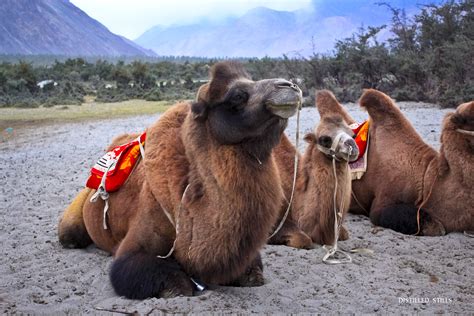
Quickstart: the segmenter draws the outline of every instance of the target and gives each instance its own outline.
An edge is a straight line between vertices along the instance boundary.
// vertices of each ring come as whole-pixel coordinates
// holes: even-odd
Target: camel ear
[[[316,107],[321,117],[328,115],[334,114],[338,114],[345,120],[348,125],[350,125],[356,122],[349,114],[346,110],[338,101],[332,92],[328,90],[322,90],[316,92]]]
[[[457,113],[453,113],[450,119],[452,123],[456,125],[456,126],[463,125],[467,123],[467,119],[463,116]]]
[[[309,143],[317,143],[317,138],[315,134],[313,133],[309,133],[304,136],[304,140]]]
[[[207,117],[208,108],[206,104],[203,102],[193,102],[191,106],[191,110],[193,119],[198,120],[205,120]]]

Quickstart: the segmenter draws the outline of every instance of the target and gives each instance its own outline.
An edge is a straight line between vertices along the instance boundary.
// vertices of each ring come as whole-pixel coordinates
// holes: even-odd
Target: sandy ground
[[[181,297],[169,299],[128,300],[115,295],[108,279],[108,272],[112,259],[108,254],[92,246],[82,250],[65,250],[57,242],[57,223],[62,211],[84,184],[90,167],[103,154],[103,149],[114,136],[122,132],[141,131],[158,117],[152,116],[94,122],[36,127],[24,130],[0,145],[0,238],[2,253],[0,260],[0,313],[50,314],[107,313],[112,310],[118,313],[202,313],[206,312],[245,313],[398,313],[474,313],[474,240],[458,233],[442,237],[417,237],[407,236],[373,226],[367,218],[350,215],[347,223],[351,238],[339,244],[345,249],[360,247],[372,249],[374,254],[353,254],[353,263],[342,265],[328,265],[321,263],[324,249],[298,250],[280,246],[266,246],[263,251],[266,285],[256,288],[215,287],[196,297]],[[428,105],[401,104],[402,108],[426,141],[438,148],[441,118],[448,112]],[[303,109],[302,114],[302,133],[310,131],[319,119],[314,109]],[[367,116],[354,106],[349,106],[352,114],[360,121]],[[286,132],[293,138],[295,126],[294,119]]]

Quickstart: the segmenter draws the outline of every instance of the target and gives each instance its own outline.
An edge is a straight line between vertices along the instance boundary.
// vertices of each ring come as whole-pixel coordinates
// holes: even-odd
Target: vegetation
[[[364,88],[374,88],[384,91],[396,99],[433,102],[449,107],[474,98],[474,2],[469,0],[452,0],[440,5],[425,5],[414,18],[408,18],[404,11],[393,7],[387,3],[379,3],[392,12],[391,24],[386,26],[362,28],[350,37],[337,41],[333,55],[328,56],[316,54],[308,58],[279,58],[241,59],[255,79],[274,77],[290,78],[297,81],[302,88],[308,104],[313,104],[312,96],[314,89],[330,88],[341,101],[356,101]],[[97,102],[117,102],[131,99],[164,100],[192,99],[198,87],[207,79],[208,69],[217,60],[198,58],[172,57],[152,58],[141,60],[112,60],[56,57],[55,61],[51,63],[51,57],[43,56],[18,61],[19,56],[0,56],[4,61],[0,66],[0,107],[26,107],[51,106],[59,104],[81,104],[87,95],[95,96]],[[392,37],[386,42],[377,41],[377,36],[380,31],[387,28],[391,31]]]

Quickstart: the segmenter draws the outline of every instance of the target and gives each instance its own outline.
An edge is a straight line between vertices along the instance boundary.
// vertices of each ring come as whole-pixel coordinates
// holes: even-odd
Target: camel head
[[[337,159],[350,162],[356,160],[359,154],[359,149],[353,138],[354,134],[348,124],[355,122],[330,91],[326,90],[322,90],[316,94],[316,106],[320,115],[321,120],[314,133],[307,134],[304,140],[315,143],[320,151],[331,157],[335,156]]]
[[[333,115],[329,115],[322,117],[314,133],[310,133],[305,136],[306,141],[315,143],[318,149],[332,159],[333,155],[337,160],[351,162],[356,160],[359,154],[359,149],[353,138],[354,134],[341,115],[335,114]]]
[[[298,86],[284,79],[268,79],[257,81],[253,81],[241,65],[236,62],[219,62],[212,67],[210,73],[211,80],[199,89],[196,100],[192,105],[192,113],[195,120],[203,122],[208,125],[208,129],[219,143],[225,145],[230,145],[263,140],[272,147],[278,143],[280,136],[287,124],[287,120],[297,112],[302,100],[302,93]]]

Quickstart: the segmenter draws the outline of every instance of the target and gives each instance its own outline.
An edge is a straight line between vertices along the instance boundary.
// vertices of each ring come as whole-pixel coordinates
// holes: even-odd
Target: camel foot
[[[422,217],[422,224],[421,222],[422,229],[421,231],[423,236],[442,236],[446,235],[446,231],[442,223],[426,214],[424,220]]]
[[[279,245],[284,245],[300,249],[309,249],[313,248],[313,244],[312,239],[295,224],[291,219],[287,219],[283,226],[278,233],[269,240],[268,244]]]
[[[263,266],[260,255],[253,261],[253,262],[249,268],[237,279],[233,281],[230,285],[232,286],[245,287],[255,287],[264,285]]]
[[[338,240],[340,241],[344,241],[349,239],[349,234],[346,227],[345,226],[341,226],[341,229],[339,233],[339,236]]]
[[[192,296],[194,292],[194,285],[189,277],[175,260],[170,258],[166,259],[161,259],[153,255],[142,252],[136,252],[123,255],[114,260],[111,268],[110,275],[111,282],[114,289],[117,294],[132,299],[143,299],[151,297],[163,297],[167,298],[179,296]]]

